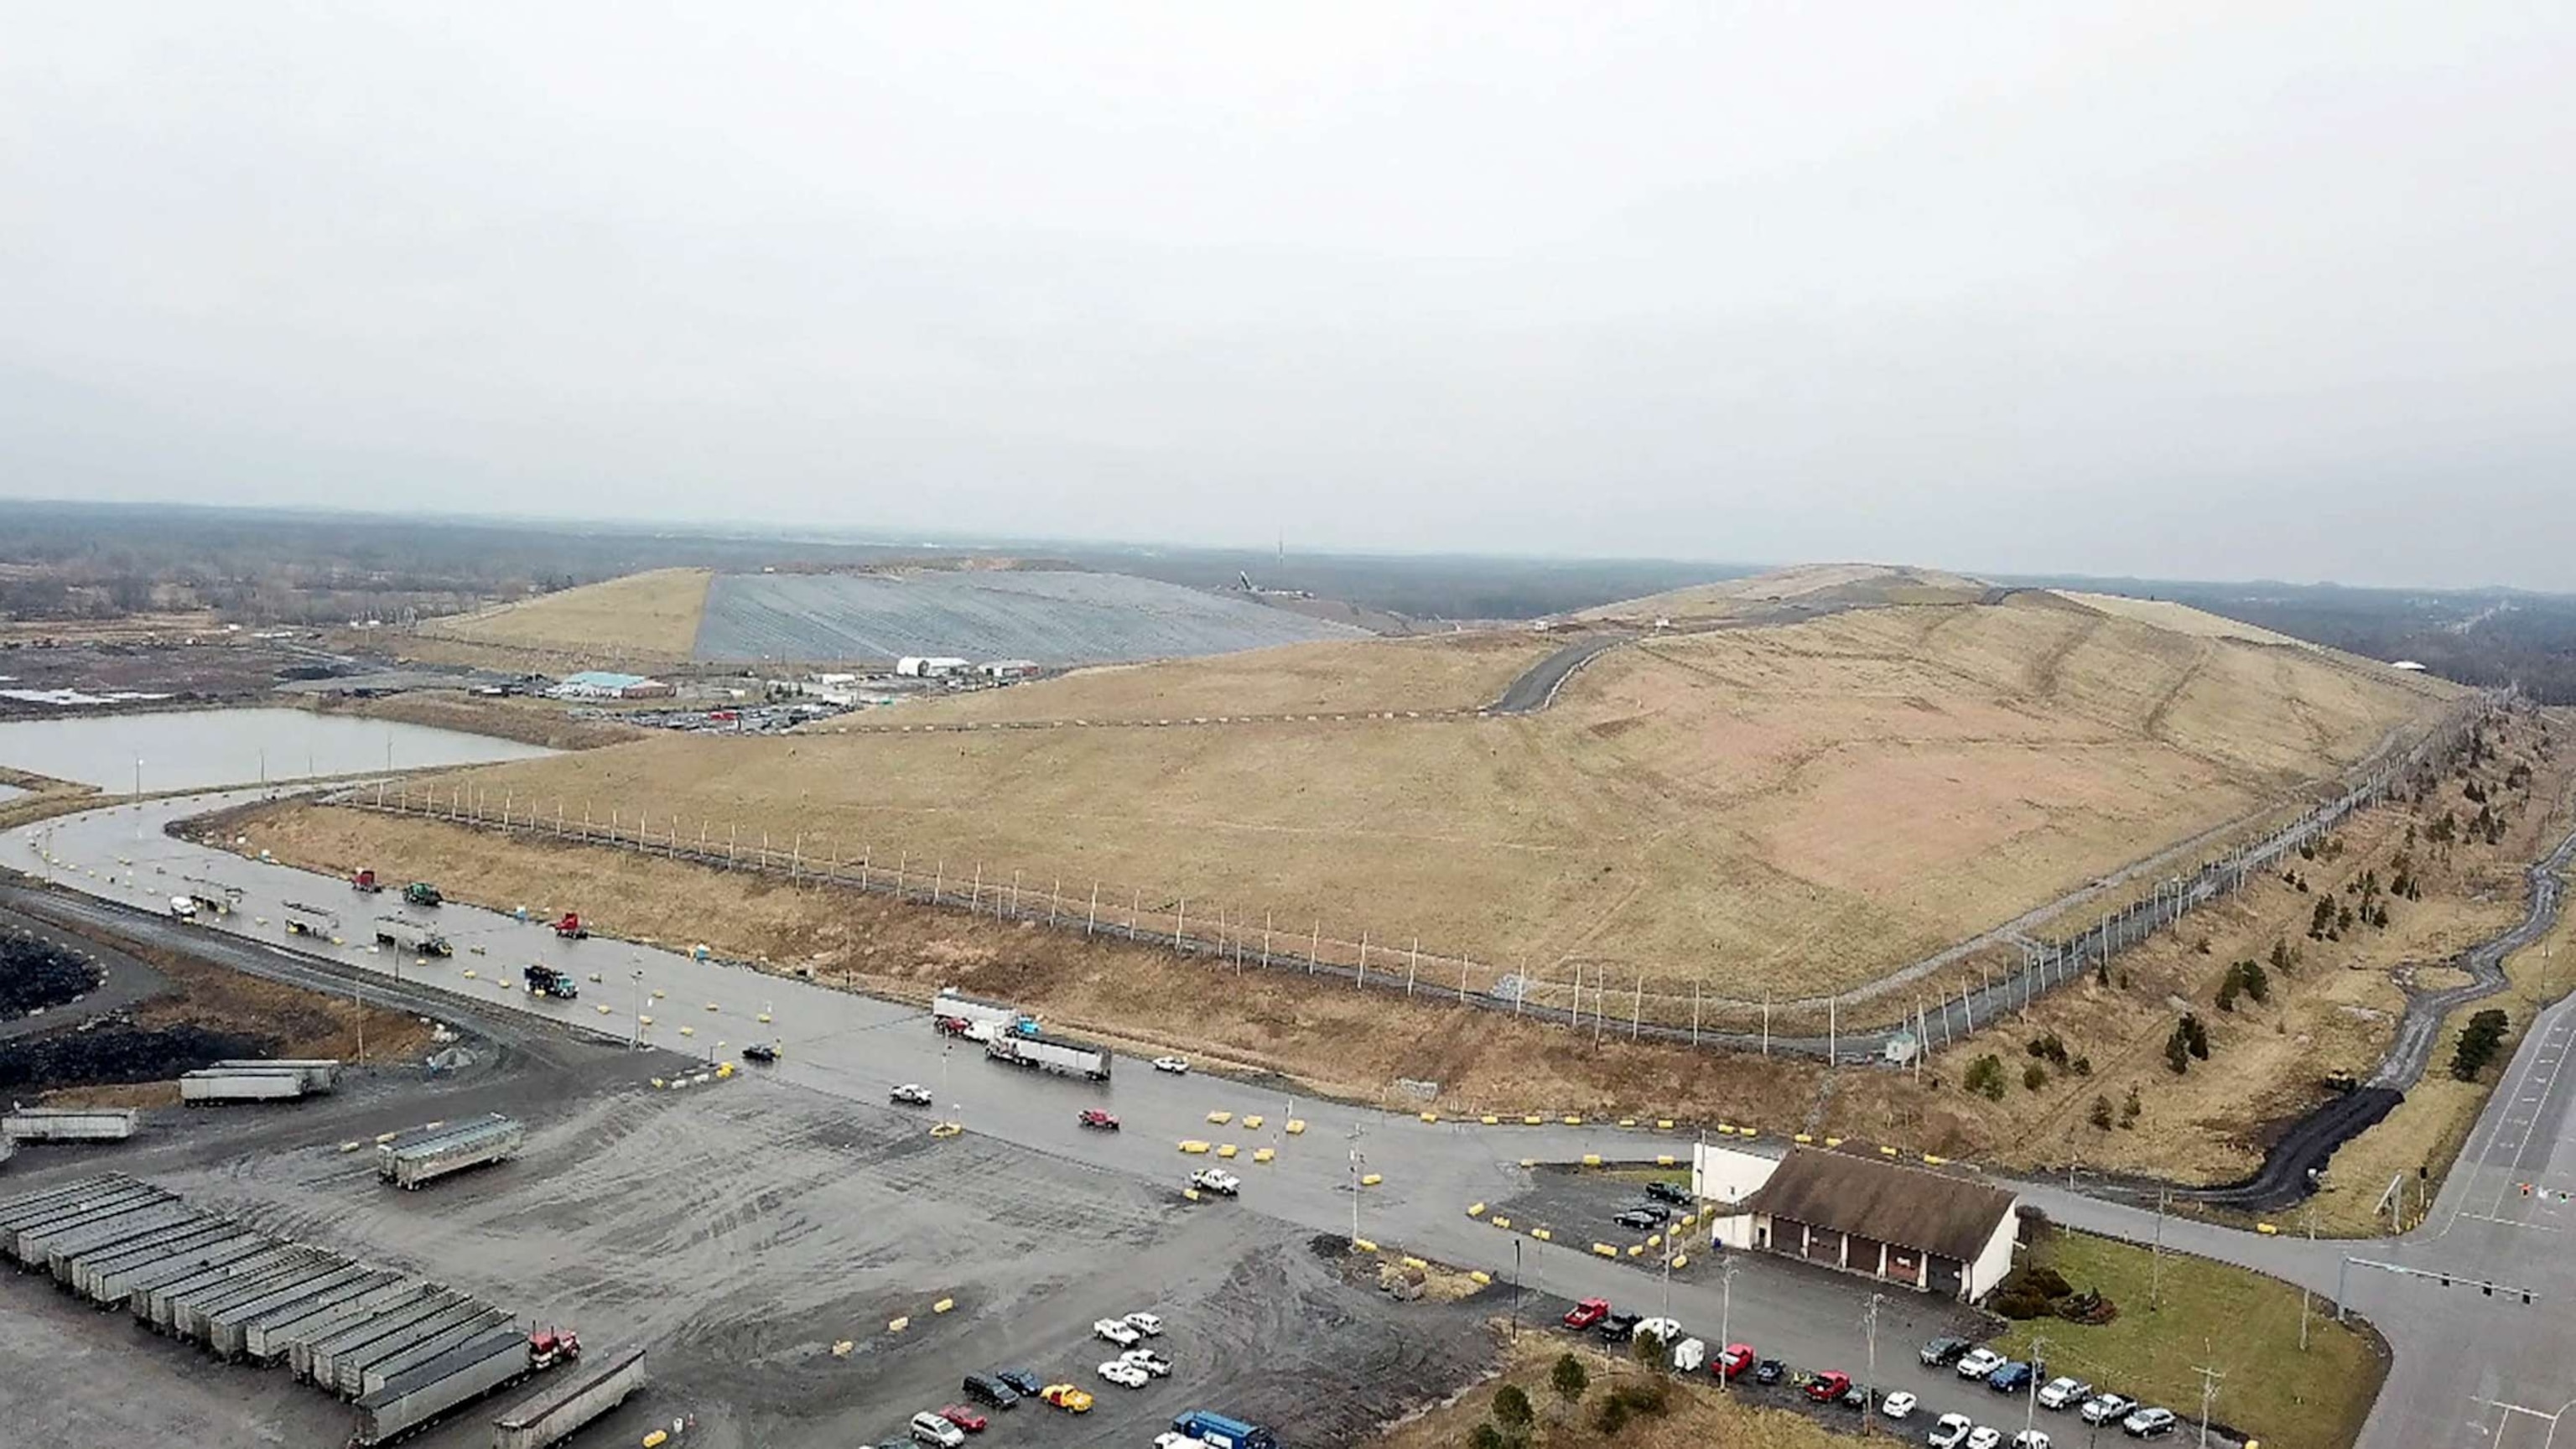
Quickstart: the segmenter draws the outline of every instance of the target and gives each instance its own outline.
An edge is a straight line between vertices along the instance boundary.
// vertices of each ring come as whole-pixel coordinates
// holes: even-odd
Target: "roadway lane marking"
[[[2470,1212],[2460,1212],[2455,1217],[2513,1227],[2552,1232],[2563,1231],[2559,1226],[2513,1218]]]
[[[2459,1182],[2454,1209],[2443,1230],[2445,1236],[2464,1210],[2467,1198],[2474,1193],[2476,1176],[2489,1165],[2494,1148],[2507,1125],[2506,1119],[2498,1116],[2488,1125],[2486,1139],[2468,1159],[2467,1175]],[[2539,1050],[2544,1052],[2554,1047],[2563,1057],[2567,1049],[2564,1038],[2570,1021],[2563,1009],[2544,1031]],[[2514,1090],[2530,1086],[2534,1071],[2541,1063],[2536,1054],[2522,1069]],[[2505,1185],[2499,1189],[2497,1202],[2500,1206],[2503,1191],[2511,1185],[2509,1172]],[[2527,1145],[2530,1130],[2526,1127],[2525,1140]]]
[[[2521,1139],[2504,1165],[2510,1168],[2519,1164],[2527,1151],[2536,1128],[2537,1113],[2526,1126]],[[2535,1071],[2527,1070],[2520,1086],[2527,1087],[2538,1085],[2542,1097],[2554,1089],[2556,1072],[2554,1068],[2535,1083]],[[2543,1037],[2543,1046],[2557,1044],[2563,1054],[2563,1037],[2567,1028],[2567,1020],[2563,1015],[2560,1020],[2553,1023]],[[2487,1209],[2490,1215],[2500,1212],[2505,1196],[2515,1187],[2509,1170],[2498,1186],[2495,1197]],[[2536,1057],[2531,1066],[2535,1070],[2540,1064]],[[2491,1139],[2488,1145],[2491,1152],[2495,1144]]]

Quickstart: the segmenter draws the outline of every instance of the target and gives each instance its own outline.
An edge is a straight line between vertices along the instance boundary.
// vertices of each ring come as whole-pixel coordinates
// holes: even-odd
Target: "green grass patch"
[[[2116,1321],[2095,1328],[2048,1317],[2012,1324],[1994,1347],[2016,1358],[2026,1357],[2033,1335],[2043,1336],[2049,1368],[2166,1408],[2196,1425],[2202,1380],[2195,1366],[2206,1365],[2225,1373],[2211,1407],[2212,1423],[2224,1422],[2260,1439],[2266,1449],[2342,1449],[2355,1441],[2387,1370],[2375,1337],[2335,1322],[2324,1299],[2316,1300],[2307,1352],[2298,1348],[2302,1292],[2296,1287],[2244,1269],[2176,1253],[2163,1256],[2161,1311],[2150,1310],[2153,1254],[2143,1247],[2053,1227],[2025,1261],[2057,1270],[2076,1291],[2098,1290],[2121,1310]]]

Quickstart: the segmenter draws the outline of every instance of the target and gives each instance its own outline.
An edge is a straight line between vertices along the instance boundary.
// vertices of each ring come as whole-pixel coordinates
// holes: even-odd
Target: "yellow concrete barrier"
[[[1793,1135],[1793,1141],[1801,1145],[1810,1144],[1815,1140],[1812,1134],[1801,1132]]]
[[[1677,1158],[1672,1154],[1659,1154],[1655,1160],[1657,1165],[1663,1167],[1671,1167],[1677,1165]]]
[[[1201,1200],[1201,1193],[1194,1187],[1183,1189],[1183,1195],[1186,1200],[1195,1202]]]
[[[1650,1234],[1644,1245],[1649,1248],[1660,1247],[1662,1242],[1661,1234]]]
[[[1265,1118],[1260,1114],[1247,1114],[1241,1120],[1241,1125],[1248,1130],[1257,1130],[1263,1125]]]
[[[909,1316],[904,1317],[896,1317],[888,1322],[888,1332],[903,1332],[909,1325]]]
[[[1892,1158],[1898,1155],[1896,1149],[1892,1146],[1886,1146],[1882,1145],[1879,1150],[1881,1155]]]
[[[772,1020],[772,1014],[764,1011],[758,1014],[756,1019],[759,1024],[770,1024]]]
[[[1655,1124],[1658,1129],[1671,1130],[1676,1126],[1675,1120],[1668,1118],[1658,1118]]]
[[[1591,1247],[1591,1251],[1596,1255],[1616,1259],[1619,1255],[1618,1249],[1610,1244],[1595,1242]]]
[[[638,1020],[640,1025],[648,1027],[654,1024],[654,1018],[649,1015],[639,1015]]]
[[[466,968],[463,972],[464,979],[477,979],[478,972],[472,968]]]
[[[1179,1142],[1178,1147],[1182,1153],[1195,1155],[1208,1153],[1211,1145],[1206,1141],[1195,1139],[1186,1139]]]
[[[1535,1167],[1535,1160],[1532,1158],[1524,1158],[1519,1160],[1519,1166],[1524,1169],[1530,1169]]]
[[[1399,1261],[1402,1265],[1413,1268],[1427,1271],[1430,1265],[1426,1260],[1413,1256],[1402,1256]]]
[[[954,1122],[941,1122],[929,1128],[929,1135],[935,1139],[952,1138],[962,1133],[962,1125]]]
[[[1272,1161],[1276,1155],[1274,1149],[1265,1146],[1255,1150],[1251,1158],[1255,1163],[1266,1164]]]
[[[1622,1128],[1634,1128],[1637,1124],[1637,1120],[1633,1118],[1620,1118],[1617,1124]]]
[[[1425,1123],[1435,1123],[1439,1120],[1438,1113],[1430,1111],[1424,1111],[1419,1114],[1419,1120]]]
[[[1581,1159],[1581,1165],[1588,1167],[1601,1167],[1602,1159],[1599,1154],[1584,1154]]]
[[[1381,1174],[1373,1173],[1363,1174],[1359,1180],[1362,1187],[1378,1186],[1383,1180]]]
[[[1482,1270],[1472,1270],[1468,1275],[1471,1281],[1481,1286],[1489,1285],[1492,1281],[1491,1275]]]
[[[1232,1115],[1230,1111],[1217,1110],[1207,1113],[1205,1120],[1211,1124],[1218,1125],[1225,1125],[1231,1121]]]
[[[1237,1155],[1238,1149],[1236,1144],[1226,1143],[1218,1146],[1215,1150],[1215,1155],[1220,1158],[1231,1159]]]
[[[1364,1238],[1354,1238],[1351,1245],[1354,1251],[1365,1253],[1375,1253],[1380,1250],[1375,1242]]]
[[[1696,1212],[1683,1214],[1676,1222],[1676,1227],[1685,1229],[1694,1225],[1697,1219]]]
[[[1492,1226],[1507,1230],[1512,1227],[1512,1219],[1498,1214],[1488,1219]]]
[[[1580,1126],[1584,1119],[1578,1115],[1568,1114],[1561,1119],[1564,1125],[1573,1126]]]
[[[1846,1139],[1840,1136],[1828,1136],[1825,1140],[1825,1145],[1830,1148],[1839,1147]]]
[[[1924,1153],[1923,1160],[1926,1164],[1935,1166],[1944,1165],[1948,1159],[1929,1153]]]
[[[1717,1126],[1716,1130],[1722,1135],[1732,1135],[1734,1131],[1733,1125],[1728,1122],[1721,1121]]]
[[[1524,1115],[1523,1121],[1524,1125],[1543,1125],[1545,1117],[1535,1114]]]
[[[340,1144],[338,1150],[343,1153],[353,1152],[357,1150],[363,1145],[358,1141],[353,1140]]]
[[[656,1429],[644,1435],[641,1441],[643,1449],[657,1449],[668,1441],[670,1436],[668,1430]]]
[[[1302,1135],[1306,1129],[1306,1124],[1304,1120],[1291,1118],[1285,1124],[1283,1130],[1288,1135]]]
[[[721,1010],[717,1002],[707,1002],[705,1008],[705,1010],[711,1013]]]
[[[598,1014],[605,1015],[611,1014],[612,1008],[605,1004],[598,1004],[595,1008]]]
[[[657,1089],[663,1088],[666,1084],[664,1079],[659,1077],[653,1077],[650,1081],[651,1086]]]
[[[944,1298],[934,1301],[932,1308],[933,1314],[943,1314],[952,1310],[955,1305],[953,1298]]]
[[[1472,1204],[1466,1210],[1466,1214],[1472,1218],[1482,1216],[1486,1209],[1486,1204],[1480,1201]]]
[[[1638,1244],[1627,1247],[1626,1255],[1632,1258],[1641,1256],[1645,1250],[1644,1245]]]
[[[838,1340],[832,1345],[831,1352],[835,1358],[847,1358],[854,1352],[855,1344],[853,1340]]]
[[[667,993],[663,990],[659,989],[655,989],[650,992],[651,999],[657,1001],[665,998]]]
[[[736,1073],[736,1065],[732,1062],[728,1061],[718,1065],[716,1075],[719,1080],[729,1079]]]
[[[684,1025],[680,1029],[680,1034],[686,1037],[693,1037],[695,1033],[693,1027]]]
[[[2279,1231],[2277,1226],[2269,1222],[2257,1222],[2256,1229],[2258,1234],[2269,1236],[2277,1235]]]
[[[1531,1229],[1529,1234],[1532,1238],[1543,1241],[1552,1241],[1552,1232],[1545,1227]]]
[[[1677,1270],[1684,1268],[1690,1260],[1687,1254],[1676,1254],[1671,1261],[1671,1267]]]

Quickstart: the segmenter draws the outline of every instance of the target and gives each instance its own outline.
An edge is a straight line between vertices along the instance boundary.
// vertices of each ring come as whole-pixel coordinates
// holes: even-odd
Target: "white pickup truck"
[[[1231,1173],[1219,1168],[1209,1167],[1194,1172],[1189,1180],[1191,1186],[1200,1190],[1230,1197],[1239,1194],[1240,1179]]]

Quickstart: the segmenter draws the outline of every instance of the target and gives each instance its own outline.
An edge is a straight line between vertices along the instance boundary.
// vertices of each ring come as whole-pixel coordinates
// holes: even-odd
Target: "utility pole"
[[[1877,1381],[1876,1356],[1876,1344],[1880,1312],[1885,1300],[1884,1294],[1872,1293],[1865,1314],[1867,1337],[1867,1379],[1864,1391],[1863,1420],[1864,1435],[1873,1432]]]
[[[2046,1341],[2043,1335],[2034,1334],[2029,1353],[2030,1376],[2026,1387],[2025,1435],[2035,1434],[2035,1396],[2041,1370],[2045,1363],[2044,1350]]]
[[[1722,1306],[1721,1313],[1720,1350],[1722,1354],[1729,1345],[1731,1334],[1731,1287],[1738,1271],[1738,1263],[1730,1255],[1721,1271]],[[1730,1391],[1732,1375],[1725,1371],[1722,1363],[1719,1378],[1722,1393]]]
[[[2207,1449],[2210,1408],[2216,1389],[2216,1382],[2225,1377],[2224,1373],[2206,1366],[2194,1366],[2194,1371],[2200,1373],[2203,1378],[2201,1401],[2199,1443],[2200,1449]]]
[[[2160,1311],[2161,1301],[2161,1244],[2163,1220],[2169,1204],[2169,1189],[2159,1188],[2151,1273],[2150,1311]]]
[[[1351,1146],[1348,1153],[1352,1215],[1351,1241],[1354,1245],[1360,1241],[1360,1221],[1361,1169],[1366,1159],[1358,1146],[1366,1131],[1362,1124],[1355,1122],[1348,1135]]]

